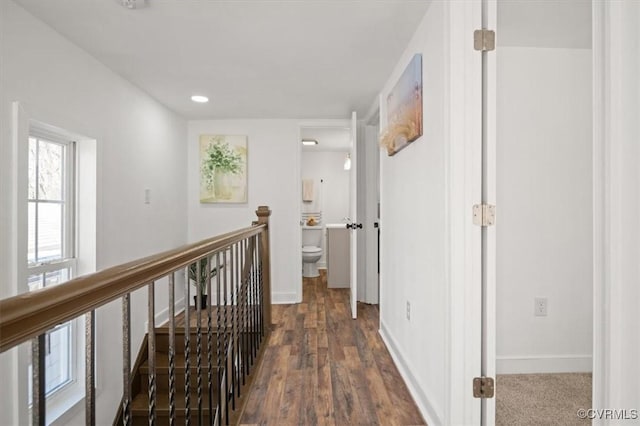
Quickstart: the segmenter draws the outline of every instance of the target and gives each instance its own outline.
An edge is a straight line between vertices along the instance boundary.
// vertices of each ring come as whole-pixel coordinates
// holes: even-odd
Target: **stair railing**
[[[0,353],[32,339],[32,425],[45,425],[45,333],[58,325],[84,315],[86,328],[85,421],[87,425],[95,425],[95,310],[117,298],[122,298],[122,316],[123,396],[120,416],[124,425],[132,424],[131,405],[132,397],[131,340],[130,331],[131,317],[130,293],[144,287],[148,289],[148,333],[149,399],[148,416],[150,425],[156,424],[156,336],[154,299],[156,281],[167,278],[169,291],[169,424],[174,425],[179,414],[190,424],[192,416],[191,385],[191,323],[189,266],[197,263],[197,284],[204,269],[208,298],[205,310],[201,307],[202,295],[199,290],[195,297],[196,399],[194,409],[198,424],[204,424],[204,407],[208,405],[208,424],[229,424],[234,414],[238,412],[240,400],[250,377],[255,368],[271,324],[270,258],[269,251],[269,208],[261,205],[256,212],[258,219],[252,226],[77,278],[62,284],[18,295],[0,301]],[[176,348],[175,295],[176,273],[186,272],[184,321],[185,377],[185,409],[177,414],[175,360]],[[203,338],[206,339],[206,378],[203,373]],[[202,326],[203,315],[206,315],[206,335]],[[218,388],[217,397],[213,393],[213,387]],[[202,392],[206,381],[206,395]],[[214,275],[211,264],[217,268]],[[217,377],[212,372],[215,365]]]

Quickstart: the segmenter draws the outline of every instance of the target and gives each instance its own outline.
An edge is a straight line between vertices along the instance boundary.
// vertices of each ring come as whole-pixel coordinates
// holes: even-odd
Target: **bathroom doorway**
[[[351,198],[350,184],[352,160],[350,154],[352,138],[350,120],[329,120],[300,124],[300,175],[301,197],[299,204],[300,216],[302,259],[302,275],[301,286],[316,279],[325,280],[328,288],[350,289],[351,266],[350,245],[351,229],[346,227],[352,223],[350,202]]]

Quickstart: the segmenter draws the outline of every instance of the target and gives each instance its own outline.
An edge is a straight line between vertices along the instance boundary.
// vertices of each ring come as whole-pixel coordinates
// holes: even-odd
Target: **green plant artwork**
[[[247,203],[247,136],[239,135],[201,135],[199,140],[200,146],[200,203]]]

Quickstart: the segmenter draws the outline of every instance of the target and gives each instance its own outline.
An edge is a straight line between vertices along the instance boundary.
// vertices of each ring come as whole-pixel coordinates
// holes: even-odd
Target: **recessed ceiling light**
[[[318,143],[318,141],[313,139],[303,139],[302,142],[303,145],[311,146],[312,145],[317,145]]]
[[[191,97],[191,100],[198,103],[205,103],[209,101],[208,97],[200,95],[195,95]]]

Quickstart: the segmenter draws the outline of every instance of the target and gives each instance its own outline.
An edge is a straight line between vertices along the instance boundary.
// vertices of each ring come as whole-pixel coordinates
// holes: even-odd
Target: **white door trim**
[[[354,110],[351,117],[351,137],[350,160],[351,165],[350,174],[350,189],[349,194],[350,214],[352,226],[361,223],[360,213],[358,210],[358,187],[357,183],[358,177],[358,146],[357,142],[358,132],[358,127],[357,114]],[[350,263],[350,302],[352,318],[357,319],[358,283],[358,243],[360,230],[353,227],[350,231],[350,252],[351,256]]]
[[[633,355],[638,351],[637,315],[627,302],[637,297],[637,259],[630,259],[637,251],[640,244],[637,223],[640,183],[637,172],[637,164],[640,160],[637,145],[640,132],[637,127],[638,103],[629,101],[638,90],[637,73],[640,66],[640,54],[637,49],[638,27],[640,23],[640,8],[636,2],[609,2],[593,1],[593,98],[594,102],[593,139],[593,164],[594,270],[594,323],[593,383],[592,406],[597,409],[630,409],[628,402],[637,403],[636,377],[628,370],[638,358]],[[595,419],[593,424],[612,424],[606,420]]]
[[[496,360],[496,342],[497,328],[496,309],[497,277],[496,273],[497,257],[496,226],[485,227],[483,246],[483,321],[483,341],[481,375],[488,377],[496,378],[497,371]],[[485,60],[483,75],[485,90],[483,102],[484,140],[485,148],[483,156],[484,167],[483,178],[483,202],[493,205],[497,204],[497,63],[498,49],[485,53]],[[497,0],[483,0],[483,6],[484,10],[483,27],[497,32]],[[482,425],[491,426],[495,425],[496,398],[482,399]],[[496,210],[499,214],[499,205]]]
[[[593,358],[592,393],[592,407],[608,407],[607,389],[608,385],[606,379],[609,375],[606,367],[607,361],[606,317],[609,301],[608,291],[604,284],[609,280],[611,271],[607,269],[607,255],[604,246],[608,238],[606,230],[608,212],[606,206],[607,191],[605,189],[606,183],[610,181],[610,167],[607,167],[606,160],[609,156],[610,145],[606,143],[607,135],[611,132],[608,128],[609,118],[606,113],[611,111],[609,107],[604,105],[607,101],[606,90],[608,74],[605,68],[605,46],[607,42],[605,35],[606,20],[605,16],[607,7],[604,2],[593,2],[592,10],[593,88],[593,229],[593,277],[594,281],[593,306],[593,339],[594,343]]]
[[[447,219],[448,236],[445,249],[450,290],[447,304],[451,308],[447,328],[447,392],[445,415],[445,424],[479,425],[481,416],[480,400],[473,397],[472,390],[473,377],[479,376],[481,368],[481,320],[482,316],[481,271],[481,228],[472,224],[472,206],[481,201],[482,143],[482,103],[481,54],[473,50],[473,32],[481,26],[481,2],[449,2],[447,12],[450,28],[447,50],[449,55],[445,71],[445,84],[450,107],[446,114],[447,126],[445,161],[446,172],[445,215]]]

